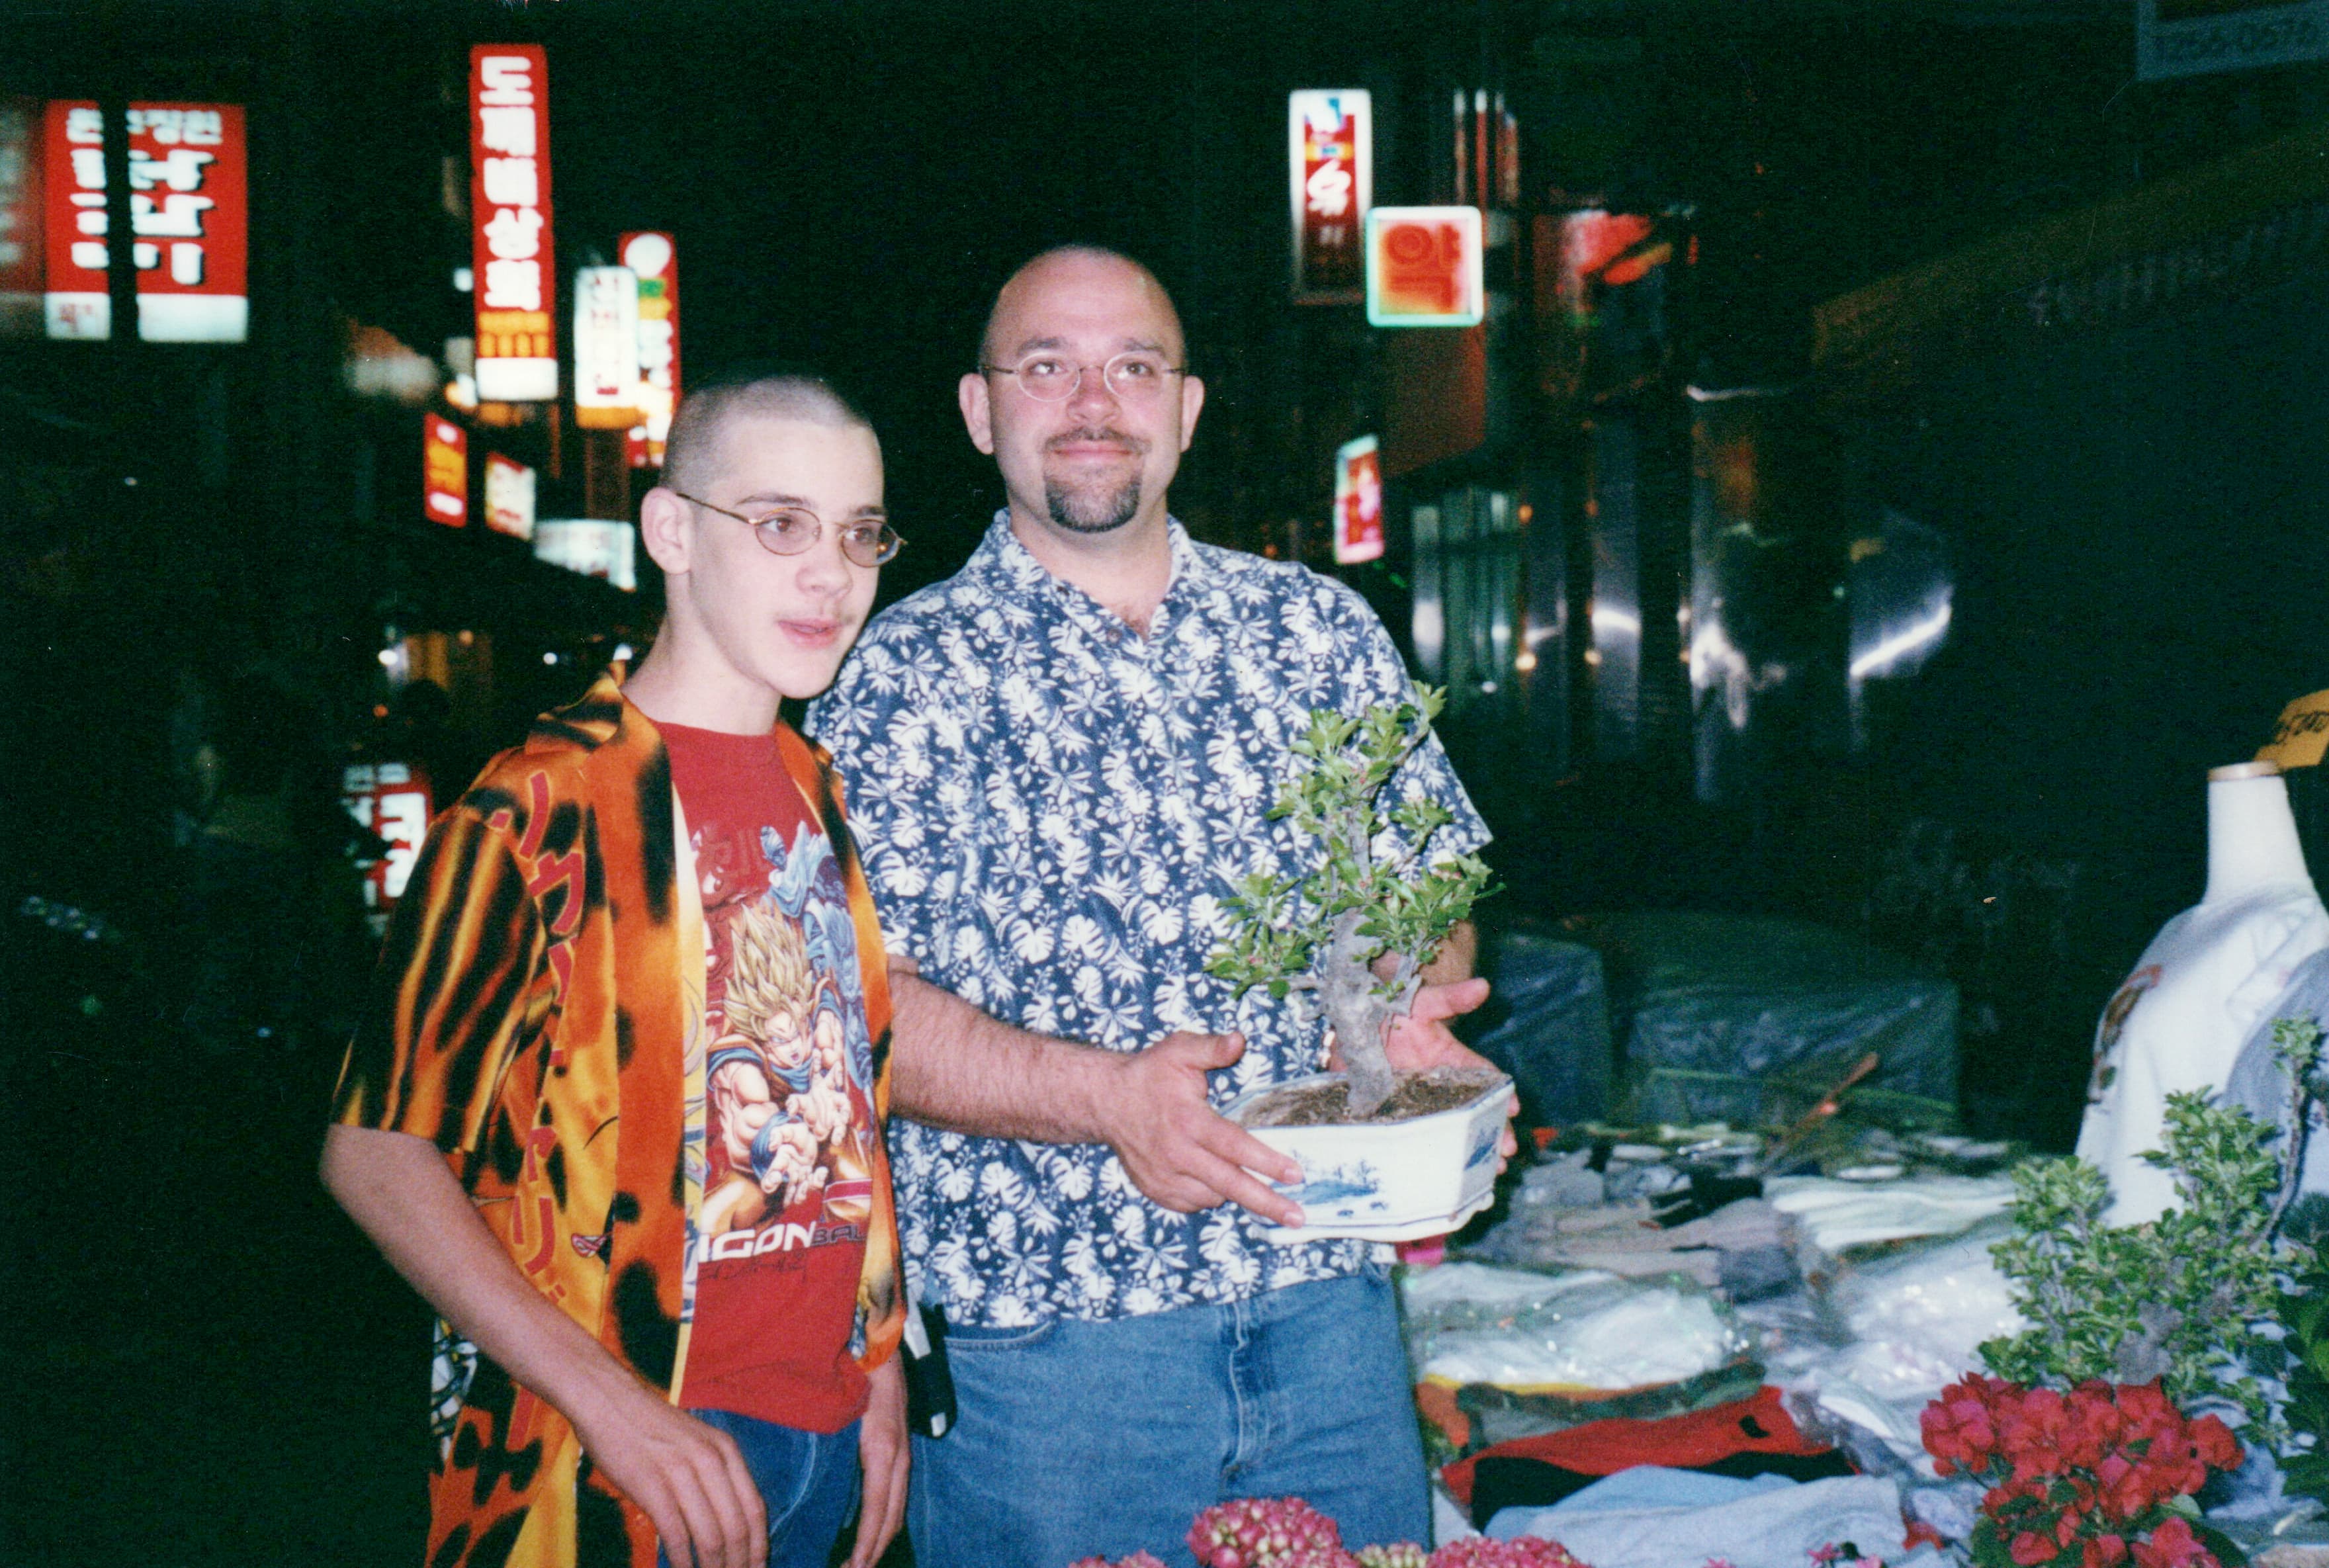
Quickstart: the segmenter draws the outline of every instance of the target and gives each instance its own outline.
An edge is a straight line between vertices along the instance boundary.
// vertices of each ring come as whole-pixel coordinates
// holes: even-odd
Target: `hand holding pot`
[[[1485,1003],[1490,993],[1489,980],[1476,977],[1457,981],[1421,987],[1415,995],[1409,1015],[1392,1023],[1386,1042],[1386,1053],[1394,1070],[1405,1072],[1440,1066],[1501,1072],[1454,1036],[1446,1021],[1473,1011]],[[1508,1122],[1519,1109],[1516,1093],[1508,1103],[1507,1122],[1499,1144],[1499,1174],[1517,1148],[1517,1140]]]
[[[1301,1166],[1213,1111],[1207,1098],[1207,1072],[1233,1064],[1246,1049],[1242,1035],[1176,1033],[1138,1053],[1109,1059],[1122,1064],[1101,1113],[1107,1138],[1136,1186],[1164,1208],[1189,1214],[1234,1201],[1265,1221],[1293,1227],[1302,1223],[1302,1207],[1274,1192],[1256,1175],[1290,1183],[1302,1179]]]

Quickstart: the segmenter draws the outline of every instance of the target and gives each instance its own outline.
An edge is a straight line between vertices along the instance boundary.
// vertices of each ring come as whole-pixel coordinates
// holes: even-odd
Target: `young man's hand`
[[[584,1448],[608,1480],[652,1518],[673,1568],[767,1568],[768,1526],[765,1504],[737,1445],[729,1435],[674,1407],[642,1384],[636,1400],[625,1400],[575,1424]]]
[[[1301,1206],[1274,1191],[1259,1176],[1289,1183],[1301,1180],[1300,1165],[1215,1112],[1207,1099],[1207,1072],[1235,1063],[1246,1048],[1242,1036],[1176,1033],[1140,1052],[1115,1058],[1119,1079],[1099,1110],[1107,1138],[1136,1186],[1163,1207],[1185,1214],[1235,1201],[1262,1220],[1291,1227],[1302,1223]]]
[[[901,1525],[907,1499],[910,1447],[907,1420],[907,1395],[900,1360],[895,1355],[869,1374],[870,1402],[860,1425],[860,1452],[863,1488],[854,1546],[846,1568],[874,1568]]]
[[[518,1383],[566,1414],[585,1450],[614,1487],[647,1514],[675,1568],[766,1568],[766,1508],[732,1439],[671,1405],[532,1285],[486,1226],[432,1142],[403,1132],[342,1126],[328,1130],[320,1174],[334,1196],[422,1295]]]

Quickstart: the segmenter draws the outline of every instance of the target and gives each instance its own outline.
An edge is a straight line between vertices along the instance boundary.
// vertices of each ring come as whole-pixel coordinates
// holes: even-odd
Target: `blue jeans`
[[[1427,1480],[1391,1286],[1373,1270],[1361,1276],[1286,1287],[1231,1306],[1204,1306],[1107,1322],[1060,1320],[1029,1330],[950,1329],[946,1343],[958,1404],[957,1423],[938,1440],[915,1436],[908,1521],[918,1568],[1058,1568],[1089,1554],[1119,1557],[1145,1548],[1168,1562],[1186,1561],[1186,1533],[1199,1510],[1231,1497],[1299,1495],[1340,1523],[1345,1546],[1429,1539]]]
[[[719,1410],[704,1409],[688,1412],[733,1438],[763,1498],[768,1519],[768,1568],[824,1568],[857,1499],[859,1478],[859,1424],[854,1422],[832,1435],[807,1431]],[[658,1551],[658,1568],[672,1568],[668,1553]]]

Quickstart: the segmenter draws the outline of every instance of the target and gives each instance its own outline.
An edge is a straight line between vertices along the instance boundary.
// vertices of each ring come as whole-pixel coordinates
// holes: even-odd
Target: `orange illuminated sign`
[[[1481,216],[1476,207],[1374,208],[1367,216],[1367,314],[1371,325],[1380,327],[1466,327],[1477,325],[1485,316]]]
[[[557,293],[552,239],[545,53],[539,45],[476,45],[472,52],[469,103],[476,395],[486,401],[548,401],[559,396],[559,369],[553,314]]]
[[[424,414],[424,509],[431,521],[455,527],[465,526],[467,517],[467,432],[463,428],[433,413]]]

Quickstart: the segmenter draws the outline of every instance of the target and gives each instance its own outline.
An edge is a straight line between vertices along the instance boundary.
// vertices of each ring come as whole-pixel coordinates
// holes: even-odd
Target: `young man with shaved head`
[[[430,1486],[429,1563],[591,1568],[824,1568],[863,1487],[853,1568],[872,1568],[901,1520],[907,1459],[895,1233],[880,1119],[887,1100],[888,963],[825,758],[778,721],[778,703],[824,690],[871,609],[880,566],[900,545],[884,517],[882,450],[864,418],[816,377],[788,373],[702,389],[677,411],[663,480],[641,505],[643,540],[665,575],[668,614],[650,653],[627,685],[610,674],[489,767],[436,826],[396,912],[372,1002],[344,1066],[323,1170],[332,1193],[441,1315],[435,1393],[441,1456]]]
[[[1176,1554],[1195,1512],[1229,1497],[1301,1494],[1341,1522],[1346,1544],[1429,1539],[1426,1481],[1387,1270],[1363,1242],[1272,1242],[1265,1226],[1301,1218],[1263,1179],[1296,1180],[1298,1167],[1216,1113],[1239,1091],[1317,1070],[1328,1058],[1324,1021],[1205,974],[1234,887],[1251,874],[1306,868],[1322,851],[1267,814],[1297,765],[1289,746],[1320,706],[1354,714],[1411,689],[1388,634],[1352,590],[1302,568],[1193,543],[1167,510],[1167,491],[1205,401],[1171,299],[1147,269],[1113,251],[1071,247],[1037,256],[1004,284],[958,398],[970,439],[999,465],[1008,501],[964,570],[879,617],[809,723],[850,779],[869,877],[891,949],[920,970],[898,983],[896,1161],[904,1249],[921,1299],[942,1306],[959,1420],[938,1440],[918,1437],[909,1529],[922,1568],[1054,1568],[1085,1555]],[[1443,950],[1393,1051],[1406,1066],[1467,1055],[1443,1022],[1483,1001],[1466,929]],[[1394,786],[1449,808],[1448,853],[1476,848],[1486,833],[1435,741],[1413,755]]]

